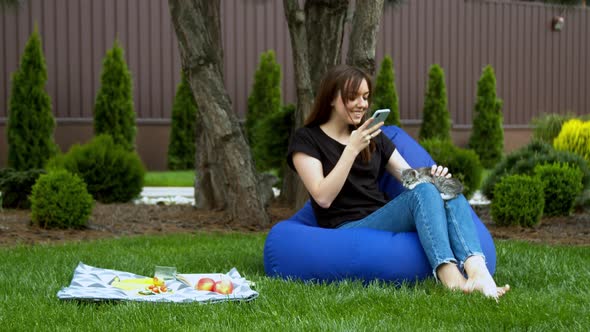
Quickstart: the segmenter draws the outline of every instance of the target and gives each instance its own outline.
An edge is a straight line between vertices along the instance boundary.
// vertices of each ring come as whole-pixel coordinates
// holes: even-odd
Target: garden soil
[[[170,205],[96,204],[88,224],[84,229],[44,229],[32,224],[29,210],[21,210],[5,209],[0,211],[0,246],[27,245],[87,241],[106,238],[118,238],[130,236],[204,232],[225,232],[266,233],[272,225],[293,215],[295,211],[276,202],[268,208],[272,221],[270,225],[260,225],[254,222],[247,223],[228,220],[223,212],[199,210],[189,205]],[[502,227],[495,224],[490,215],[488,206],[474,206],[474,210],[490,231],[494,239],[517,239],[536,243],[590,246],[590,212],[578,212],[566,217],[543,218],[538,226],[530,228],[512,226]]]

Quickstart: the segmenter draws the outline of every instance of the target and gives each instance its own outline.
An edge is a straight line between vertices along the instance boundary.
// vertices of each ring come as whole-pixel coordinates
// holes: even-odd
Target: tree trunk
[[[316,92],[322,76],[326,73],[329,68],[341,63],[342,55],[342,46],[344,35],[344,28],[348,14],[349,0],[313,0],[309,1],[305,1],[305,28],[307,32],[308,62],[309,66],[307,69],[310,73],[312,92]]]
[[[384,0],[376,0],[364,2],[359,7],[358,2],[353,16],[351,33],[349,39],[349,45],[347,55],[346,63],[357,67],[361,68],[371,75],[374,75],[376,67],[375,60],[375,52],[377,41],[377,34],[383,13],[384,5]]]
[[[306,117],[310,113],[314,95],[311,85],[311,81],[309,72],[307,38],[307,34],[305,26],[305,14],[300,8],[296,0],[284,0],[284,8],[289,30],[292,48],[292,53],[294,65],[297,96],[297,108],[294,115],[294,125],[292,131],[292,135],[296,129],[302,126]],[[283,184],[281,191],[281,199],[296,208],[301,207],[309,197],[303,184],[295,172],[285,165]]]
[[[237,118],[231,107],[231,103],[223,82],[223,53],[220,32],[220,0],[211,1],[203,0],[169,0],[169,4],[172,20],[179,43],[182,66],[196,101],[199,106],[200,133],[198,137],[197,154],[197,178],[195,192],[198,207],[225,210],[233,221],[266,225],[270,223],[270,219],[265,209],[250,151],[242,132]]]
[[[344,29],[347,19],[349,4],[350,0],[306,0],[304,10],[300,8],[298,0],[283,0],[284,8],[290,34],[294,62],[297,93],[297,109],[295,113],[295,120],[294,129],[301,127],[305,119],[310,113],[315,93],[322,77],[330,67],[341,64]],[[375,50],[377,33],[383,10],[384,0],[363,2],[355,11],[349,43],[348,63],[363,68],[372,75],[375,71]],[[284,172],[285,176],[281,195],[283,200],[293,204],[295,208],[301,207],[308,198],[307,192],[296,174],[289,169]]]
[[[306,1],[303,11],[300,6],[298,0],[284,0],[283,3],[291,40],[294,64],[297,95],[297,108],[295,115],[293,132],[302,126],[312,107],[315,91],[321,78],[328,69],[341,62],[341,50],[348,5],[348,0],[322,0]],[[309,198],[306,190],[296,173],[287,167],[284,173],[283,185],[280,198],[298,210]]]

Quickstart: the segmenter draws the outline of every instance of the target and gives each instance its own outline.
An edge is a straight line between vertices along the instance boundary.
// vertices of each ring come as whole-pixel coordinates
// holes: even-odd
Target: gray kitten
[[[454,178],[448,178],[441,176],[432,176],[430,167],[422,167],[415,169],[411,168],[403,170],[401,173],[402,184],[405,188],[412,189],[417,185],[421,183],[433,183],[440,193],[443,200],[450,200],[463,192],[463,184],[458,180]]]

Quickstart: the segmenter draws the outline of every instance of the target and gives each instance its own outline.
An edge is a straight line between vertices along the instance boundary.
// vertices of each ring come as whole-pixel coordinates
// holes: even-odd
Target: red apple
[[[222,279],[222,280],[216,282],[214,287],[213,290],[214,291],[221,294],[231,294],[233,291],[233,285],[231,281],[231,280],[226,279]]]
[[[195,289],[199,290],[212,291],[214,290],[215,286],[215,282],[213,279],[209,278],[200,278],[195,287]]]

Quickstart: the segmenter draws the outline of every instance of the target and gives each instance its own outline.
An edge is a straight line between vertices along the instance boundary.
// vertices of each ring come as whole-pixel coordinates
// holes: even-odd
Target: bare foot
[[[496,300],[510,290],[510,286],[507,284],[502,287],[498,287],[493,279],[486,266],[482,256],[470,256],[465,263],[465,268],[469,277],[464,285],[463,290],[466,293],[471,293],[475,291],[479,291],[487,297],[493,298]]]
[[[464,293],[471,293],[475,291],[478,291],[482,293],[487,297],[493,298],[497,300],[508,291],[510,290],[510,286],[507,284],[502,287],[497,287],[492,277],[490,276],[485,276],[481,277],[474,277],[467,280],[463,289]]]
[[[456,264],[451,263],[441,264],[437,270],[437,275],[440,281],[448,288],[452,290],[464,290],[466,282],[467,281],[463,275],[459,270]]]

